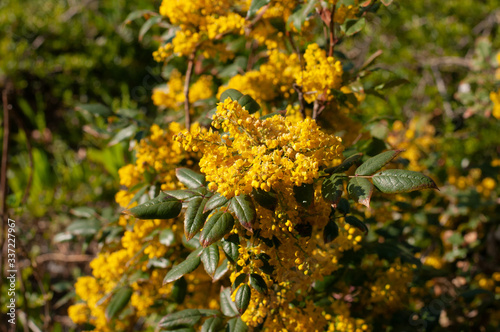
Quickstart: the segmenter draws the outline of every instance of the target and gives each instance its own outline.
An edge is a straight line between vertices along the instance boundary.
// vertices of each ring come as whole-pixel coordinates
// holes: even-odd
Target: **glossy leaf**
[[[158,23],[162,20],[162,17],[160,16],[154,16],[150,18],[140,27],[138,38],[141,43],[142,41],[142,40],[144,36],[151,28],[153,26]]]
[[[243,273],[240,273],[235,279],[235,280],[231,286],[234,291],[242,282],[243,284],[247,278],[247,274]]]
[[[119,289],[116,293],[114,293],[106,309],[106,313],[105,314],[107,319],[109,320],[117,316],[128,304],[133,293],[133,288],[126,286],[128,287],[123,287]]]
[[[179,200],[185,200],[190,199],[194,197],[199,196],[202,194],[200,193],[195,191],[187,190],[172,190],[170,191],[165,191],[164,193],[169,195]]]
[[[202,315],[198,309],[186,309],[181,311],[175,312],[165,316],[161,319],[158,325],[162,328],[169,328],[185,326],[193,326],[201,319]]]
[[[373,175],[372,180],[377,189],[384,193],[397,193],[410,192],[416,190],[431,188],[432,189],[438,189],[436,185],[432,179],[421,173],[407,170],[392,169],[390,170],[386,170]]]
[[[248,326],[244,323],[240,317],[235,317],[228,321],[228,328],[229,332],[244,332],[248,331]]]
[[[212,281],[214,282],[218,281],[223,278],[228,271],[229,271],[228,260],[226,259],[224,259],[221,264],[216,270],[213,276]]]
[[[227,203],[229,200],[225,197],[219,193],[218,192],[211,196],[205,206],[204,211],[204,212],[212,210],[220,207]]]
[[[201,261],[199,256],[201,252],[202,248],[200,247],[191,253],[184,261],[179,264],[175,266],[168,272],[163,281],[163,285],[164,284],[174,281],[180,278],[184,275],[193,271],[200,265]]]
[[[366,160],[363,164],[356,169],[355,174],[364,176],[371,175],[379,170],[388,163],[396,157],[399,153],[404,150],[390,150],[379,154]]]
[[[325,169],[325,173],[326,172],[330,174],[337,173],[341,173],[346,171],[354,164],[360,160],[363,155],[362,153],[359,153],[352,155],[344,160],[340,165],[331,168]]]
[[[209,246],[203,249],[203,250],[200,257],[203,264],[204,268],[208,275],[213,276],[218,266],[219,260],[219,250],[217,244],[213,244]]]
[[[308,16],[314,9],[318,1],[316,0],[312,0],[307,2],[307,3],[303,5],[295,12],[290,16],[288,21],[292,23],[296,29],[300,32],[303,25]]]
[[[137,125],[133,124],[124,128],[117,132],[115,136],[109,141],[108,146],[112,146],[118,143],[131,137],[136,133],[137,129]]]
[[[295,199],[296,199],[297,203],[306,208],[310,206],[314,200],[314,185],[305,183],[300,186],[295,186],[293,187]]]
[[[234,101],[236,101],[243,96],[243,94],[237,90],[233,89],[228,89],[223,92],[222,93],[220,97],[220,101],[223,102],[229,97],[230,98]]]
[[[215,242],[219,240],[227,234],[232,228],[234,224],[234,219],[232,215],[228,212],[219,211],[212,215],[207,221],[204,226],[200,236],[200,242],[204,248]]]
[[[250,275],[249,282],[252,287],[259,292],[264,294],[267,293],[267,285],[264,280],[259,274],[253,273],[251,274]]]
[[[252,195],[256,202],[263,207],[270,210],[274,210],[278,202],[276,195],[273,191],[267,192],[263,190],[259,189],[253,189],[252,191]]]
[[[176,175],[179,181],[185,185],[189,188],[197,188],[203,186],[205,183],[205,176],[196,172],[193,171],[187,168],[177,168],[176,171]]]
[[[354,177],[349,181],[347,189],[349,194],[355,201],[368,207],[369,207],[370,202],[373,191],[373,185],[370,181],[365,178],[358,177]]]
[[[222,312],[225,316],[232,317],[233,317],[239,314],[236,305],[232,300],[231,296],[231,292],[230,288],[227,288],[221,287],[220,298],[220,308]]]
[[[187,240],[189,240],[200,231],[204,224],[210,212],[204,212],[205,205],[209,199],[200,197],[195,197],[189,202],[185,213],[184,226],[184,232]]]
[[[187,293],[187,287],[188,285],[186,280],[183,276],[181,278],[175,281],[171,291],[171,297],[176,303],[180,304],[184,302],[185,297]]]
[[[235,234],[231,234],[231,235],[226,238],[227,239],[222,239],[221,242],[222,248],[227,258],[233,263],[237,261],[239,254],[239,236]]]
[[[247,230],[252,231],[252,226],[256,218],[256,213],[254,204],[250,196],[246,195],[240,195],[232,198],[229,205],[229,210],[234,213],[236,217],[242,226]]]
[[[159,237],[159,242],[164,245],[166,246],[170,246],[174,244],[175,242],[175,236],[174,232],[170,229],[164,229],[160,232]]]
[[[338,204],[343,193],[344,189],[344,181],[346,178],[346,176],[337,174],[334,174],[324,180],[322,184],[321,191],[323,198],[328,202],[335,206]]]
[[[221,317],[215,316],[214,317],[210,317],[205,320],[201,328],[201,332],[216,332],[220,330],[223,324],[223,321]]]
[[[361,18],[357,20],[347,20],[345,23],[345,32],[346,36],[351,36],[359,32],[365,27],[366,23],[366,21],[364,17]]]
[[[258,111],[261,107],[251,96],[247,95],[244,95],[238,99],[238,103],[243,107],[251,114],[252,114]]]
[[[246,310],[249,304],[251,296],[251,291],[250,287],[246,284],[243,284],[243,285],[239,287],[236,293],[235,299],[235,303],[238,310],[240,314],[243,314]]]
[[[175,198],[164,193],[160,193],[160,195],[153,199],[147,202],[137,206],[128,210],[123,211],[124,214],[128,214],[140,219],[168,219],[177,217],[180,213],[182,208],[182,203]]]
[[[249,19],[253,17],[259,10],[261,8],[266,5],[270,3],[270,0],[252,0],[248,12],[247,11],[246,19]]]
[[[368,229],[365,223],[364,223],[360,220],[357,218],[353,216],[346,216],[345,219],[346,223],[347,223],[357,228],[366,233],[368,232]]]
[[[335,221],[334,220],[330,220],[324,228],[323,231],[323,237],[324,243],[328,243],[331,242],[337,238],[339,234],[339,228]]]

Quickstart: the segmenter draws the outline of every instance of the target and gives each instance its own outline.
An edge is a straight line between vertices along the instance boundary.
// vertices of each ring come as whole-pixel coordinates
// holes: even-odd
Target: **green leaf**
[[[133,293],[133,289],[128,286],[127,287],[123,287],[118,290],[112,297],[106,309],[106,313],[105,313],[107,320],[109,320],[117,316],[128,304]]]
[[[95,215],[96,215],[96,213],[95,209],[88,207],[83,206],[79,207],[73,208],[70,210],[70,213],[77,217],[86,218],[90,218]]]
[[[148,19],[141,27],[139,31],[139,35],[138,36],[139,42],[142,42],[142,40],[145,34],[149,31],[152,26],[158,23],[162,20],[162,16],[158,15],[159,16],[154,16]]]
[[[219,281],[228,271],[229,270],[228,261],[227,259],[224,259],[221,264],[216,270],[212,279],[213,282]]]
[[[371,175],[380,169],[392,160],[400,153],[404,150],[390,150],[379,154],[366,160],[363,164],[356,169],[355,174],[364,176]]]
[[[270,0],[252,0],[251,4],[247,13],[246,18],[247,20],[253,17],[259,10],[261,8],[266,5],[270,3]]]
[[[239,236],[235,234],[231,234],[231,235],[226,238],[228,239],[222,239],[221,243],[223,251],[228,259],[229,260],[233,263],[237,261],[239,254],[238,250],[239,248]]]
[[[262,121],[275,116],[282,116],[284,117],[286,113],[286,110],[281,110],[273,112],[272,112],[268,114],[262,116],[258,119],[262,120]]]
[[[133,197],[130,201],[127,207],[131,206],[134,202],[138,201],[144,194],[149,187],[147,184],[145,185],[143,185],[143,186]],[[129,189],[129,191],[133,191],[131,190]]]
[[[237,90],[233,89],[227,89],[221,94],[220,99],[221,102],[224,102],[228,97],[235,101],[239,100],[243,95],[242,93]]]
[[[112,146],[122,141],[131,137],[136,133],[137,129],[137,125],[133,124],[122,129],[109,141],[108,146]]]
[[[228,324],[229,332],[244,332],[248,331],[248,326],[244,323],[240,317],[235,317],[228,321]]]
[[[187,293],[187,287],[188,285],[186,280],[183,276],[181,278],[175,281],[172,288],[171,293],[171,297],[177,304],[181,304],[185,301],[184,300]]]
[[[245,312],[249,304],[251,296],[251,290],[248,284],[244,284],[238,288],[235,298],[236,307],[237,307],[239,313],[242,314]]]
[[[160,193],[160,195],[153,199],[147,202],[137,206],[128,210],[123,211],[122,213],[131,215],[137,218],[142,219],[168,219],[177,217],[180,213],[182,208],[182,204],[179,200],[164,193]]]
[[[174,232],[170,229],[164,229],[160,232],[159,237],[159,242],[164,245],[166,246],[170,246],[174,244],[175,242],[175,236]]]
[[[325,169],[325,172],[330,174],[337,173],[341,173],[346,171],[354,164],[358,161],[360,160],[363,155],[362,153],[359,153],[352,155],[344,160],[340,165],[331,168]]]
[[[123,23],[128,24],[132,21],[145,16],[148,15],[154,16],[158,15],[157,13],[149,10],[138,10],[131,12],[124,21]]]
[[[346,178],[346,176],[338,174],[333,174],[328,178],[323,181],[321,189],[321,192],[324,199],[336,207],[342,195],[344,188],[344,181]]]
[[[99,220],[92,218],[94,219],[78,219],[73,222],[66,228],[66,232],[68,232],[73,235],[86,236],[90,236],[96,234],[101,228],[101,223]]]
[[[203,249],[203,250],[200,257],[203,264],[204,268],[208,275],[213,276],[218,266],[219,260],[219,250],[217,244],[213,244],[209,246]]]
[[[297,202],[298,203],[305,208],[309,207],[312,203],[314,200],[314,185],[312,184],[303,183],[301,186],[293,186],[294,196]]]
[[[187,168],[177,168],[176,171],[176,175],[179,181],[185,185],[189,188],[197,188],[203,186],[205,183],[205,176],[201,174],[195,172]]]
[[[274,210],[275,209],[278,202],[278,200],[276,196],[276,193],[272,191],[268,192],[265,191],[260,189],[255,189],[255,187],[252,191],[252,195],[258,204],[265,208],[270,210]]]
[[[240,195],[232,198],[229,205],[229,210],[234,213],[236,217],[242,226],[247,230],[252,231],[253,229],[252,227],[254,222],[256,219],[256,212],[255,207],[251,198],[247,195]]]
[[[233,317],[239,314],[235,304],[232,300],[231,296],[231,292],[230,288],[226,288],[222,287],[221,289],[220,296],[220,306],[221,310],[224,315],[229,317]]]
[[[338,237],[339,233],[339,228],[335,221],[334,220],[330,220],[327,224],[323,230],[323,237],[324,243],[328,243],[334,240]]]
[[[366,21],[364,17],[363,17],[358,20],[347,20],[345,23],[345,32],[346,36],[351,36],[359,32],[365,27],[366,23]]]
[[[204,226],[200,236],[200,242],[204,248],[213,243],[217,242],[219,240],[231,230],[234,224],[234,218],[230,213],[226,212],[219,211],[212,215],[207,221]]]
[[[200,197],[196,197],[189,201],[187,209],[185,213],[184,228],[184,232],[187,240],[189,240],[200,231],[204,224],[207,218],[210,213],[209,211],[205,212],[204,211],[205,206],[209,199]]]
[[[355,201],[368,207],[369,207],[370,202],[373,191],[373,184],[365,178],[357,177],[353,177],[349,182],[347,188],[349,194]]]
[[[238,103],[243,107],[251,114],[255,113],[256,112],[261,109],[260,105],[250,96],[248,95],[244,95],[238,99]]]
[[[247,278],[247,274],[243,273],[240,273],[236,278],[232,285],[231,286],[234,291],[241,283],[245,282],[246,278]]]
[[[164,191],[164,193],[169,195],[179,200],[187,200],[196,196],[200,196],[201,195],[200,193],[195,191],[196,190],[173,190],[169,191]]]
[[[184,261],[179,264],[175,266],[168,272],[163,281],[163,284],[167,284],[180,278],[184,275],[193,271],[200,265],[201,261],[199,255],[202,249],[200,246],[199,248],[192,252]]]
[[[165,316],[161,319],[158,325],[162,328],[169,328],[185,326],[193,326],[201,319],[202,315],[198,309],[186,309],[181,311],[172,313]]]
[[[350,205],[348,200],[344,198],[341,198],[338,204],[337,208],[340,213],[345,215],[349,213],[350,211]]]
[[[213,317],[210,317],[206,319],[201,328],[201,332],[216,332],[220,330],[223,324],[223,322],[222,318],[221,318],[217,316]]]
[[[219,193],[218,192],[211,196],[205,206],[204,211],[205,212],[218,208],[226,204],[229,200],[225,197]]]
[[[192,239],[188,240],[187,240],[185,236],[182,236],[182,241],[184,246],[189,249],[192,250],[198,249],[201,245],[199,241],[200,235],[200,233],[196,233],[196,234]]]
[[[267,293],[267,284],[266,284],[264,279],[258,274],[254,273],[251,273],[249,278],[249,282],[252,287],[259,292],[265,294]]]
[[[368,233],[368,229],[365,223],[364,223],[360,220],[357,218],[353,216],[346,216],[345,219],[346,222],[351,225],[359,229],[365,233]]]
[[[436,185],[432,179],[421,173],[412,171],[404,170],[392,169],[390,170],[386,170],[373,175],[372,180],[377,189],[384,193],[400,193],[429,188],[434,189],[438,189]]]
[[[113,113],[109,108],[102,104],[97,103],[93,104],[80,104],[75,107],[79,111],[85,111],[97,117],[99,116],[102,117],[108,117],[112,115],[113,115]]]
[[[310,1],[303,5],[295,12],[289,17],[288,22],[293,24],[298,31],[300,32],[303,24],[304,22],[307,18],[309,14],[313,11],[315,7],[318,2],[317,0],[310,0]]]

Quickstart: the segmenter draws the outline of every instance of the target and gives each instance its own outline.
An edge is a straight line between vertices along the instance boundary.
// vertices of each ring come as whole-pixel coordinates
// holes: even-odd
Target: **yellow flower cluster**
[[[493,103],[493,107],[492,114],[496,119],[500,119],[500,90],[496,91],[498,92],[490,92],[490,98]]]
[[[162,108],[178,110],[182,108],[183,103],[185,102],[184,87],[184,78],[178,70],[173,70],[170,75],[168,83],[153,90],[152,99],[154,104]],[[190,103],[194,103],[194,102],[212,97],[212,76],[203,75],[197,81],[190,86],[189,93],[189,99]]]
[[[211,49],[215,45],[214,41],[219,40],[227,33],[243,34],[244,30],[245,18],[232,10],[233,6],[247,5],[245,1],[214,0],[203,0],[199,1],[189,0],[163,0],[160,9],[160,14],[168,19],[172,24],[180,27],[172,41],[167,43],[159,48],[153,55],[156,61],[164,61],[173,54],[177,56],[187,56],[199,49],[203,51]],[[211,52],[205,52],[204,57],[211,57]]]
[[[129,203],[135,194],[139,189],[133,191],[127,190],[143,182],[146,177],[162,184],[160,189],[165,190],[177,189],[181,186],[175,175],[175,166],[185,159],[189,159],[190,155],[185,153],[180,143],[174,141],[174,136],[183,131],[182,126],[175,122],[171,122],[166,130],[161,129],[158,125],[154,124],[150,129],[151,134],[145,139],[141,140],[136,149],[136,163],[124,166],[119,170],[120,184],[128,188],[119,191],[115,197],[116,202],[123,207],[128,207]],[[199,131],[200,129],[199,124],[195,123],[190,130]]]
[[[295,74],[296,81],[299,86],[302,86],[302,90],[304,94],[304,99],[309,103],[313,102],[318,99],[323,101],[327,101],[333,99],[330,89],[340,89],[342,81],[342,77],[343,71],[341,63],[332,57],[327,57],[326,52],[314,43],[309,45],[304,55],[304,59],[306,63],[304,70]]]
[[[194,134],[186,133],[180,136],[183,145],[187,151],[200,151],[204,154],[200,161],[200,168],[210,183],[209,188],[217,191],[228,198],[252,191],[252,187],[268,191],[272,188],[279,190],[284,190],[307,183],[312,183],[318,176],[320,167],[331,165],[332,161],[340,156],[342,151],[341,140],[337,137],[323,133],[314,120],[306,119],[298,123],[292,123],[284,117],[276,116],[261,120],[255,115],[251,115],[235,101],[229,98],[217,105],[217,111],[213,118],[212,127],[220,128],[228,134],[222,135],[218,132],[211,131],[203,133]]]

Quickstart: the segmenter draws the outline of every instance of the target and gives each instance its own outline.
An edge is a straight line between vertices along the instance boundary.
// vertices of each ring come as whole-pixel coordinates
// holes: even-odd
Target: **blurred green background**
[[[154,86],[161,83],[161,66],[154,62],[151,55],[157,45],[143,17],[127,22],[128,15],[135,10],[157,10],[160,2],[113,0],[89,1],[38,0],[22,1],[4,0],[0,5],[0,88],[3,93],[3,105],[9,105],[8,180],[6,216],[16,219],[17,263],[22,275],[18,280],[19,331],[31,324],[42,331],[70,331],[76,328],[65,313],[73,298],[73,283],[78,276],[89,273],[88,263],[104,241],[114,235],[114,229],[105,226],[116,218],[114,196],[119,187],[118,169],[131,160],[130,146],[159,114],[151,102],[150,94]],[[378,50],[384,51],[378,59],[380,71],[373,74],[364,89],[369,92],[360,112],[354,115],[373,136],[416,147],[415,157],[442,189],[442,194],[421,205],[411,217],[412,235],[419,244],[435,248],[444,272],[440,276],[451,282],[461,275],[459,261],[467,261],[473,267],[464,273],[468,283],[479,282],[483,277],[498,271],[500,238],[498,188],[500,159],[500,122],[490,114],[493,106],[489,94],[499,89],[500,9],[497,1],[455,1],[420,0],[408,2],[395,2],[370,19],[364,31],[341,47],[351,60],[361,63]],[[378,85],[394,77],[405,78],[409,83],[384,92]],[[1,311],[5,311],[7,285],[3,281]],[[437,325],[436,318],[427,328],[430,332]],[[5,130],[4,110],[2,114],[2,138]],[[456,303],[456,315],[465,315]],[[470,242],[467,236],[474,233],[477,237]],[[398,132],[394,124],[405,127]],[[477,301],[473,293],[470,302]],[[479,307],[488,301],[480,300]]]

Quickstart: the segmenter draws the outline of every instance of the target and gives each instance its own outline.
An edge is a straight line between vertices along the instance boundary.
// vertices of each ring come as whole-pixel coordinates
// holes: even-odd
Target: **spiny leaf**
[[[328,178],[323,181],[321,189],[321,192],[324,199],[336,207],[342,195],[344,188],[344,179],[346,179],[346,176],[338,174],[333,174]]]
[[[198,267],[201,262],[201,260],[199,256],[201,251],[204,248],[200,247],[192,252],[184,261],[179,264],[175,266],[168,272],[163,281],[163,285],[164,284],[174,281],[180,278],[184,275],[193,271]]]
[[[118,290],[112,297],[106,309],[106,316],[107,320],[114,318],[118,314],[127,306],[133,293],[133,288],[126,286],[128,287],[123,287]]]
[[[182,203],[175,198],[164,193],[160,193],[160,195],[153,199],[147,202],[137,206],[128,210],[123,211],[122,213],[131,215],[137,218],[142,219],[168,219],[177,217],[180,213],[182,208]]]
[[[198,309],[186,309],[181,311],[175,312],[165,316],[161,319],[159,323],[159,327],[164,328],[171,328],[179,326],[193,326],[201,319],[202,315]]]
[[[364,176],[371,175],[382,168],[384,166],[396,157],[399,153],[404,150],[390,150],[379,154],[366,160],[363,164],[356,169],[355,174]]]
[[[265,208],[270,210],[274,210],[277,204],[278,200],[276,196],[276,193],[272,191],[268,192],[265,191],[260,189],[255,189],[255,187],[252,191],[252,195],[255,200],[256,200],[258,204]]]
[[[240,195],[232,198],[229,206],[229,210],[234,213],[236,217],[242,226],[247,230],[252,231],[252,226],[256,218],[256,214],[255,207],[251,198],[247,195]]]
[[[438,189],[436,185],[432,179],[421,173],[407,170],[392,169],[390,170],[386,170],[373,175],[372,180],[374,184],[381,192],[393,194],[394,193],[400,193],[429,188],[434,189]]]
[[[238,103],[243,107],[251,114],[252,114],[256,112],[261,108],[260,106],[251,96],[247,95],[244,95],[238,99]]]
[[[205,176],[201,174],[195,172],[187,168],[177,168],[176,171],[176,175],[179,181],[185,185],[189,188],[197,188],[203,186],[205,183]]]
[[[200,197],[196,197],[189,202],[185,215],[184,226],[184,230],[186,238],[189,241],[192,237],[198,233],[203,226],[210,212],[204,212],[205,206],[209,199]]]
[[[225,197],[219,193],[218,192],[211,196],[205,206],[204,211],[205,212],[218,208],[226,204],[229,200]]]
[[[239,236],[235,234],[231,234],[231,235],[221,241],[222,247],[223,250],[227,258],[233,263],[237,261],[239,254]]]
[[[207,221],[204,226],[200,236],[200,242],[204,248],[209,245],[218,241],[231,230],[234,224],[234,219],[232,215],[228,212],[219,211],[212,215]]]
[[[232,317],[238,315],[238,311],[236,307],[236,304],[232,301],[230,288],[227,288],[221,287],[220,298],[220,307],[222,312],[225,316]]]
[[[355,201],[368,207],[369,207],[371,196],[373,192],[373,184],[365,178],[358,177],[354,177],[349,181],[347,189],[349,194]]]
[[[344,160],[340,165],[326,169],[325,168],[325,172],[330,174],[337,173],[341,173],[346,171],[354,164],[359,160],[360,160],[363,155],[362,153],[359,153],[352,155]]]
[[[368,229],[365,223],[364,223],[360,220],[357,218],[353,216],[346,216],[345,219],[346,222],[351,225],[357,228],[366,233],[368,232]]]
[[[223,321],[221,317],[216,316],[214,317],[210,317],[206,319],[201,328],[201,332],[212,332],[219,331],[223,324]]]
[[[297,202],[301,205],[306,208],[310,206],[312,203],[314,199],[314,185],[305,183],[300,186],[294,186],[293,188],[294,192],[294,196]]]
[[[251,274],[250,275],[249,282],[252,287],[259,292],[265,294],[267,293],[267,285],[264,280],[259,274],[253,273]]]
[[[236,89],[228,89],[223,92],[222,93],[220,97],[220,101],[223,102],[229,97],[230,98],[234,101],[236,101],[244,95]]]
[[[248,284],[244,284],[240,287],[239,287],[236,293],[235,300],[236,306],[240,314],[243,314],[246,310],[249,304],[251,296],[251,290]]]
[[[261,8],[266,5],[270,3],[270,0],[252,0],[251,4],[247,13],[246,19],[248,20],[249,19],[253,17],[259,10]]]
[[[219,250],[217,244],[213,244],[209,246],[203,249],[203,250],[200,257],[203,264],[204,268],[208,275],[213,276],[217,268],[219,261]]]

